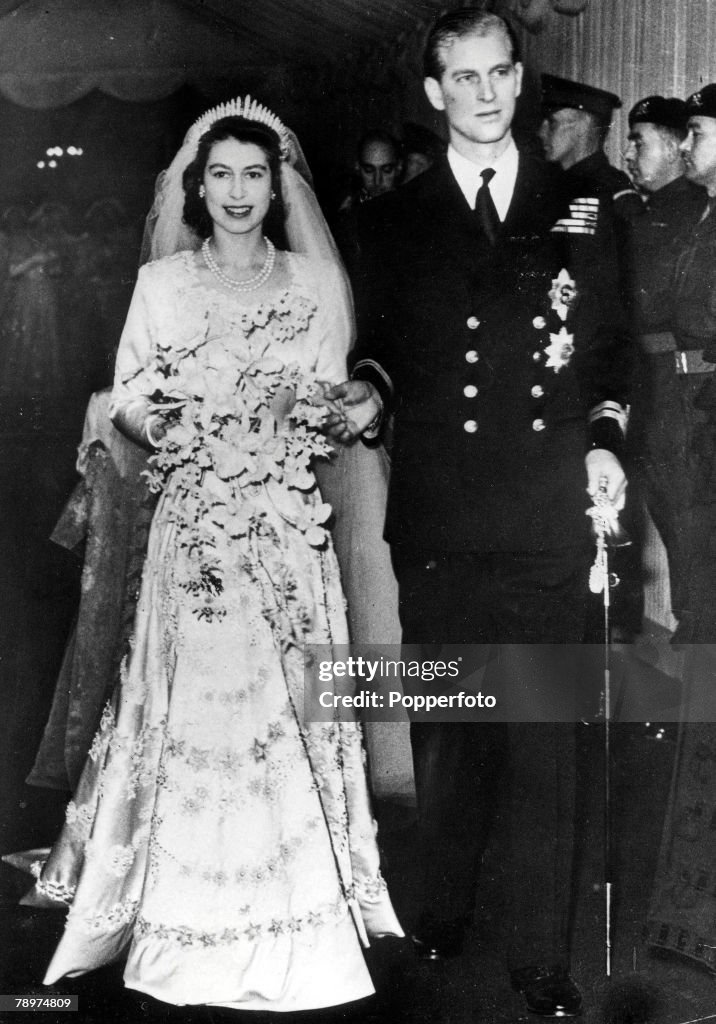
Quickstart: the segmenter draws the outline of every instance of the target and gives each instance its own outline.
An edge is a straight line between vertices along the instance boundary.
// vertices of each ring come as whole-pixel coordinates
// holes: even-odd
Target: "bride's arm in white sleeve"
[[[129,438],[144,447],[154,450],[166,430],[162,414],[153,411],[151,395],[162,386],[162,378],[155,366],[155,338],[157,326],[150,299],[152,292],[149,279],[151,272],[149,267],[141,267],[118,349],[109,414],[116,427]]]
[[[321,271],[319,278],[318,302],[321,332],[317,357],[316,374],[318,380],[330,384],[335,384],[345,380],[347,376],[347,357],[355,339],[355,325],[352,296],[349,283],[344,270],[339,264],[326,260],[321,262]]]

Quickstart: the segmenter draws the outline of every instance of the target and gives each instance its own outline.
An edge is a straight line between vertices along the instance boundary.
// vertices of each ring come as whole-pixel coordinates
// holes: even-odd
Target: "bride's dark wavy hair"
[[[238,116],[229,116],[216,121],[200,139],[195,158],[184,170],[182,182],[185,194],[183,221],[203,239],[212,235],[213,224],[204,200],[199,194],[199,188],[202,183],[211,148],[217,142],[232,138],[239,142],[256,144],[265,153],[269,165],[272,190],[276,196],[271,201],[263,225],[264,233],[279,247],[286,248],[284,225],[285,219],[285,210],[281,187],[280,157],[280,145],[278,135],[266,125]]]

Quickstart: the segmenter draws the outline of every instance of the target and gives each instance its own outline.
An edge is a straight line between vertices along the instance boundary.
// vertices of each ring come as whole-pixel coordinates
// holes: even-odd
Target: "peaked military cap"
[[[686,104],[688,116],[703,116],[716,118],[716,84],[712,83],[705,86],[687,98]]]
[[[611,122],[612,111],[622,105],[619,96],[605,90],[548,74],[542,74],[542,105],[544,109],[550,110],[568,108],[586,111],[596,116],[606,126]]]
[[[641,100],[633,106],[629,113],[628,120],[630,128],[639,123],[649,123],[666,127],[685,133],[688,119],[687,103],[677,98],[667,98],[653,94]]]

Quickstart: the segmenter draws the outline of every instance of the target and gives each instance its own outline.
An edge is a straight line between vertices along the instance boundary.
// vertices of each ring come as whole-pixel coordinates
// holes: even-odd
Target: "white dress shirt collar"
[[[512,139],[502,154],[490,163],[481,165],[475,163],[460,154],[451,144],[448,148],[447,157],[454,176],[470,207],[474,209],[477,190],[482,185],[481,172],[489,166],[496,172],[488,186],[500,220],[505,220],[514,191],[518,171],[519,155],[514,140]]]

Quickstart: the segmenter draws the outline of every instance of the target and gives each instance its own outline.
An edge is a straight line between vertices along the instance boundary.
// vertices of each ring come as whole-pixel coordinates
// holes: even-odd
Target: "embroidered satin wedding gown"
[[[328,510],[312,487],[306,459],[324,443],[312,427],[318,411],[309,403],[312,382],[344,380],[348,334],[335,267],[292,253],[281,253],[268,285],[253,293],[234,294],[199,277],[196,253],[184,252],[142,268],[118,354],[113,409],[128,419],[146,412],[148,400],[168,403],[174,417],[154,473],[166,480],[152,526],[131,651],[113,705],[106,710],[63,830],[36,885],[42,894],[71,903],[67,927],[44,980],[86,972],[127,953],[126,984],[170,1003],[213,1003],[243,1009],[296,1010],[332,1005],[364,997],[374,991],[360,949],[367,935],[402,934],[382,880],[366,784],[359,727],[355,723],[313,722],[304,714],[303,643],[346,643],[344,602],[334,552],[322,526]]]

